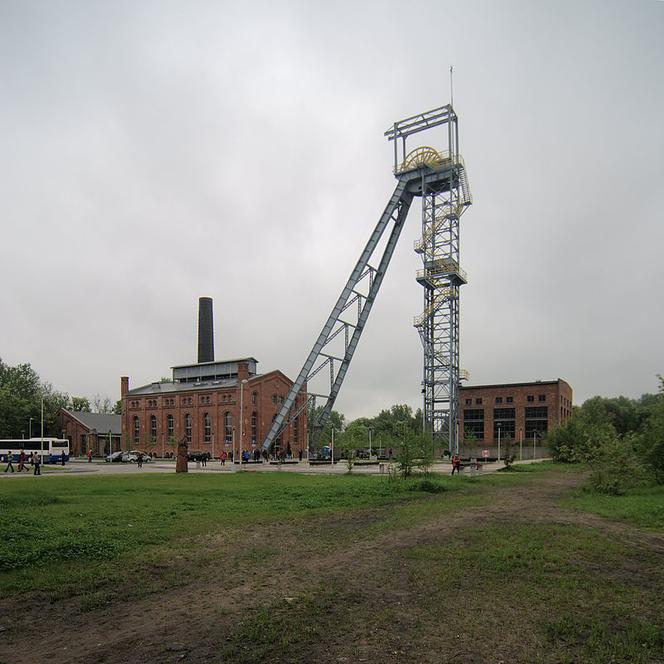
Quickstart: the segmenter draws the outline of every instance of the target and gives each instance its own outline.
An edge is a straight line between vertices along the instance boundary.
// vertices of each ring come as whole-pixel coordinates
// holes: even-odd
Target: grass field
[[[477,479],[439,477],[425,481],[394,482],[378,477],[279,474],[110,476],[102,478],[49,478],[47,482],[4,481],[0,487],[0,662],[69,661],[390,662],[664,662],[664,531],[661,490],[647,488],[619,498],[600,498],[579,490],[584,477],[577,469],[548,464]],[[77,637],[66,644],[43,642],[32,655],[16,649],[21,622],[38,617]]]

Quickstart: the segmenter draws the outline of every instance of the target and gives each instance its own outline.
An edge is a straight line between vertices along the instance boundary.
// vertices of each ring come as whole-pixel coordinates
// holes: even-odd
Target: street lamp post
[[[29,419],[29,438],[32,438],[32,423],[33,419],[31,416]]]
[[[500,462],[501,458],[501,423],[497,423],[498,433],[498,462]]]
[[[533,460],[535,460],[536,454],[536,445],[537,433],[534,429],[533,434]]]
[[[241,457],[242,453],[243,435],[243,394],[244,386],[248,381],[247,379],[243,379],[240,384],[240,411],[239,418],[240,416],[239,427],[239,433],[240,467],[241,467],[242,458]]]
[[[332,427],[331,434],[331,464],[333,467],[334,459],[334,435],[335,431],[334,427]]]
[[[368,429],[369,439],[369,460],[371,460],[372,454],[372,438],[373,428],[369,427]]]

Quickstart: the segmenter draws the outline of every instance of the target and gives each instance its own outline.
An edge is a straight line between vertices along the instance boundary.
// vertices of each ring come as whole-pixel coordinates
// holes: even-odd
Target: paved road
[[[43,466],[43,477],[49,477],[66,475],[79,476],[122,474],[143,474],[175,472],[175,461],[159,460],[144,464],[142,469],[137,468],[136,464],[124,463],[108,463],[96,460],[89,464],[86,460],[74,459],[65,466]],[[307,462],[300,463],[272,464],[267,463],[242,465],[241,472],[294,472],[312,474],[343,474],[347,472],[347,465],[342,462],[331,464],[311,465]],[[227,463],[223,468],[219,461],[209,462],[206,467],[201,467],[194,462],[189,462],[189,471],[193,473],[220,473],[231,474],[240,471],[239,465]],[[353,469],[354,474],[381,475],[387,472],[389,464],[385,462],[377,465],[368,465],[356,464]],[[504,466],[501,462],[483,464],[480,471],[463,470],[466,475],[479,475],[494,472]],[[442,474],[449,474],[452,466],[447,462],[437,462],[432,466],[431,472]],[[0,478],[33,477],[32,470],[28,473],[0,473]],[[532,461],[516,461],[514,465],[532,463]],[[545,459],[538,459],[534,462],[542,461]]]

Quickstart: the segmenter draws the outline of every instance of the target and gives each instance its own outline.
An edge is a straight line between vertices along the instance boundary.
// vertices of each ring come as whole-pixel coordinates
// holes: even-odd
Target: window
[[[252,405],[256,405],[257,401],[257,392],[253,391],[251,397],[251,403]]]
[[[211,442],[212,438],[211,425],[211,419],[209,414],[205,413],[203,417],[204,438],[204,442]]]
[[[140,443],[140,421],[138,416],[134,416],[133,421],[133,443]]]
[[[226,444],[231,444],[233,441],[233,426],[232,417],[231,413],[227,411],[224,416],[224,423],[225,435],[224,439]]]
[[[533,407],[525,407],[525,429],[524,433],[526,438],[530,438],[539,436],[541,439],[547,431],[548,425],[548,406],[543,406]]]
[[[513,403],[513,397],[511,396],[507,396],[506,399],[506,403]]]
[[[484,409],[464,409],[463,414],[463,418],[464,422],[463,427],[463,437],[465,441],[482,440],[484,439]]]
[[[465,398],[465,405],[472,405],[472,399],[467,398],[466,400]]]
[[[174,437],[174,418],[172,414],[167,415],[167,433],[170,440]]]
[[[503,398],[501,397],[496,397],[495,399],[495,403],[497,404],[501,404],[503,402]]]
[[[495,408],[493,413],[494,425],[494,440],[498,439],[499,432],[502,440],[509,439],[507,438],[514,439],[516,430],[515,421],[515,408]]]
[[[154,444],[157,440],[157,419],[155,415],[150,415],[150,439]]]
[[[525,437],[528,439],[532,439],[534,436],[537,440],[543,438],[546,433],[548,428],[548,424],[547,420],[526,420],[525,425]]]
[[[538,397],[538,401],[541,402],[545,402],[546,400],[546,395],[544,394],[540,394]]]
[[[191,415],[187,413],[184,417],[184,434],[186,438],[187,442],[191,442],[192,438],[192,419]]]
[[[527,402],[533,402],[534,400],[534,395],[527,395]]]
[[[299,444],[300,437],[299,436],[299,428],[300,420],[299,416],[297,416],[294,421],[293,443],[298,444]]]
[[[251,444],[255,444],[257,440],[257,413],[254,411],[251,416]]]
[[[272,402],[273,404],[277,404],[277,400],[278,398],[276,394],[273,394],[272,397]]]
[[[475,404],[478,405],[482,405],[482,398],[476,398],[475,400]]]

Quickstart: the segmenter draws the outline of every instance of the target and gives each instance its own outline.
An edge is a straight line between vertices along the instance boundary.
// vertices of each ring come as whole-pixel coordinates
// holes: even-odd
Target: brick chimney
[[[247,362],[239,362],[238,365],[238,381],[240,382],[245,379],[249,379],[249,371]]]
[[[121,378],[121,394],[120,392],[121,399],[124,398],[129,388],[129,377],[125,376],[124,376],[122,377]]]

